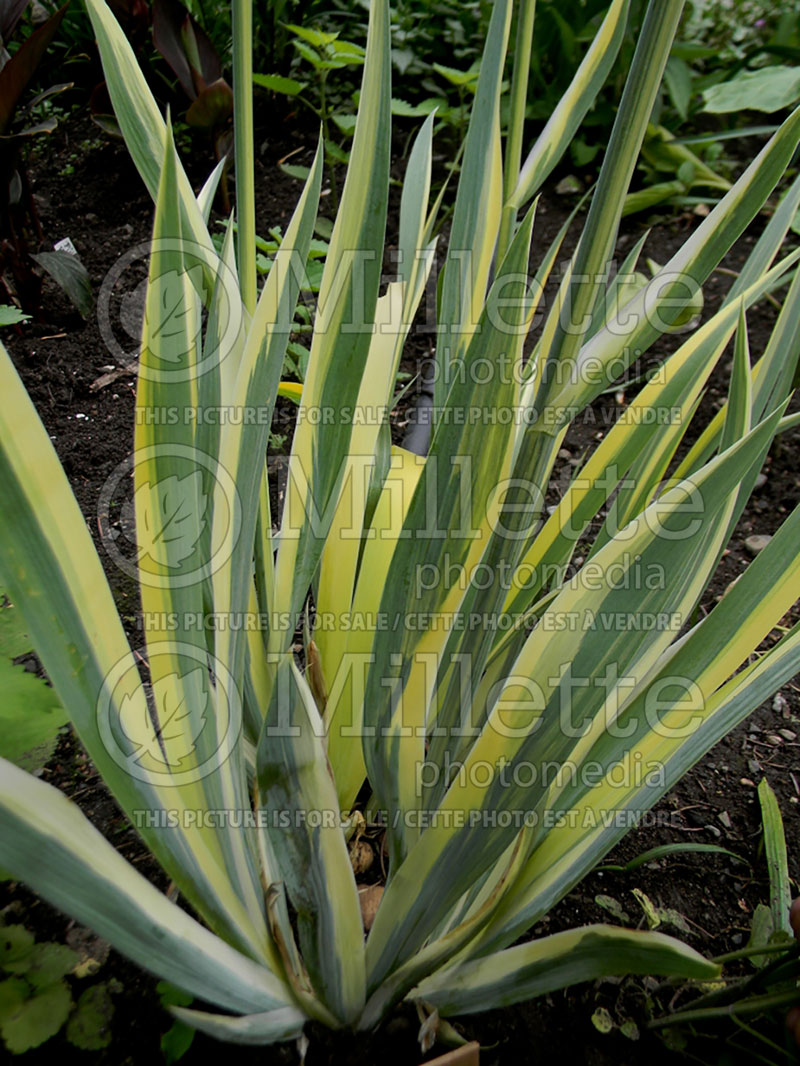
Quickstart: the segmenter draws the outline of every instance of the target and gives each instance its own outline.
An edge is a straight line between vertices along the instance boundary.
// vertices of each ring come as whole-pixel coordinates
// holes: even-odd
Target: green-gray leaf
[[[20,323],[28,320],[32,317],[14,306],[4,304],[0,306],[0,327]]]
[[[307,83],[298,81],[295,79],[274,74],[254,74],[253,79],[256,85],[274,92],[291,97],[297,96],[306,87]]]
[[[38,989],[43,990],[55,983],[72,971],[80,961],[77,953],[65,945],[51,942],[35,944],[31,954],[31,964],[25,972],[26,979]]]
[[[6,657],[0,655],[0,689],[4,693],[0,707],[0,756],[31,772],[45,765],[55,751],[59,730],[68,722],[68,716],[53,690],[42,680],[26,670],[24,666],[12,664]]]
[[[62,289],[85,320],[91,315],[93,300],[90,279],[87,271],[77,256],[66,252],[54,251],[35,254],[31,257],[45,270]]]
[[[85,990],[78,1001],[77,1008],[70,1018],[66,1032],[67,1038],[73,1045],[86,1050],[98,1050],[108,1046],[112,1038],[110,1022],[114,1012],[114,1007],[107,984],[103,983]]]
[[[24,972],[30,965],[32,951],[34,944],[34,938],[32,933],[21,925],[0,926],[0,968],[8,972]]]
[[[72,1001],[69,989],[64,981],[51,985],[40,994],[26,999],[16,998],[13,1004],[6,999],[5,1008],[0,1014],[0,1031],[7,1047],[13,1054],[20,1054],[43,1043],[57,1033],[66,1020],[72,1005]],[[20,990],[16,985],[12,995],[18,998]]]
[[[800,98],[800,69],[795,67],[773,66],[754,71],[746,71],[727,81],[710,87],[704,91],[704,111],[712,113],[726,113],[749,109],[770,113],[789,106]]]

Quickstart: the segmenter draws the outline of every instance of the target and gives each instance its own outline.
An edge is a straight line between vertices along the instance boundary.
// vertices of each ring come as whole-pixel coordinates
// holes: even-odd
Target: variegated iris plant
[[[544,508],[544,492],[569,425],[664,332],[673,331],[703,283],[775,189],[800,139],[800,112],[789,117],[729,192],[648,285],[633,281],[640,243],[609,281],[619,217],[682,7],[680,0],[652,0],[580,241],[549,312],[539,298],[564,236],[538,251],[538,276],[527,279],[538,189],[563,153],[614,61],[628,17],[628,0],[614,0],[569,92],[522,164],[522,135],[534,2],[520,4],[506,141],[501,137],[500,102],[512,16],[511,0],[496,0],[463,157],[438,304],[434,428],[426,459],[391,446],[388,421],[401,352],[434,262],[436,208],[429,209],[432,123],[422,126],[408,161],[402,195],[396,276],[381,293],[390,157],[390,48],[387,0],[373,1],[352,161],[327,256],[281,516],[271,515],[265,453],[280,374],[318,208],[323,170],[320,150],[261,294],[256,290],[249,0],[233,2],[238,229],[217,253],[206,226],[217,173],[195,198],[135,58],[104,0],[87,0],[118,119],[156,208],[137,396],[133,479],[145,648],[132,652],[83,517],[35,410],[3,350],[0,467],[3,583],[24,616],[45,668],[99,772],[198,918],[165,897],[128,864],[61,793],[6,762],[0,770],[0,864],[139,963],[219,1010],[175,1010],[191,1024],[226,1039],[263,1044],[297,1036],[309,1018],[337,1027],[373,1028],[404,997],[436,1007],[442,1016],[489,1008],[603,974],[634,972],[712,976],[716,967],[665,935],[593,926],[511,946],[573,886],[700,756],[800,668],[800,627],[753,655],[800,594],[800,513],[795,512],[710,613],[696,611],[775,436],[798,422],[785,414],[799,352],[800,275],[795,272],[767,347],[750,361],[746,313],[799,259],[775,259],[800,201],[798,181],[775,211],[718,313],[686,333],[575,475],[555,508]],[[358,798],[385,817],[389,879],[366,936],[342,817]],[[733,337],[729,400],[677,462],[675,458],[713,370]],[[522,357],[534,316],[544,321],[532,354]],[[298,623],[305,642],[301,669],[295,656]]]

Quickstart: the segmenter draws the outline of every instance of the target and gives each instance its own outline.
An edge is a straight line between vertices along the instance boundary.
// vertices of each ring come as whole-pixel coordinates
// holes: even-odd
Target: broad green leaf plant
[[[63,794],[8,762],[0,762],[0,865],[146,968],[209,1006],[173,1008],[179,1018],[222,1039],[259,1044],[299,1037],[307,1021],[371,1030],[404,998],[446,1016],[492,1008],[606,974],[638,972],[713,978],[718,968],[666,935],[596,925],[516,943],[718,739],[800,669],[800,625],[757,652],[800,595],[800,512],[796,510],[710,613],[697,609],[775,436],[799,422],[786,413],[798,358],[800,275],[795,271],[765,351],[750,354],[746,312],[789,273],[800,255],[779,252],[800,200],[799,180],[770,219],[720,310],[688,330],[548,510],[544,495],[568,426],[656,340],[686,318],[700,287],[773,192],[800,141],[800,112],[790,116],[701,225],[646,284],[626,288],[642,245],[608,278],[621,212],[682,8],[681,0],[651,2],[580,241],[547,313],[541,295],[564,237],[541,249],[536,277],[528,276],[538,194],[601,87],[624,34],[629,0],[614,0],[569,92],[523,161],[523,121],[534,3],[522,0],[513,59],[509,139],[501,139],[500,97],[514,12],[510,0],[495,0],[475,95],[437,303],[434,426],[426,458],[391,445],[388,420],[400,356],[434,262],[436,205],[429,206],[433,118],[423,123],[410,154],[402,192],[395,277],[382,285],[391,145],[389,16],[387,0],[373,0],[352,156],[324,268],[281,514],[274,514],[264,453],[321,192],[324,159],[320,149],[261,292],[256,277],[250,0],[233,0],[237,221],[218,253],[206,225],[219,168],[196,197],[136,61],[105,0],[87,0],[119,125],[156,206],[138,381],[132,474],[139,553],[131,563],[140,585],[145,643],[131,649],[84,519],[33,405],[2,349],[0,577],[89,756],[193,913],[167,898],[125,861]],[[384,822],[389,874],[373,925],[365,931],[348,845],[355,810]],[[733,341],[728,403],[675,459],[710,376]],[[544,323],[528,358],[522,348],[535,321]]]

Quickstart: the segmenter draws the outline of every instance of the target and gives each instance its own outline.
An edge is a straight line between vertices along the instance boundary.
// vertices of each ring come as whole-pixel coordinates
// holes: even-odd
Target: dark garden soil
[[[672,842],[721,844],[743,858],[742,863],[722,854],[681,854],[649,863],[629,873],[594,871],[532,931],[537,936],[593,922],[617,920],[594,901],[598,895],[616,898],[633,926],[646,927],[645,915],[632,890],[642,890],[657,907],[671,908],[684,918],[684,929],[665,927],[708,956],[730,951],[747,943],[753,910],[769,896],[756,785],[765,775],[778,796],[789,846],[789,867],[796,884],[800,874],[800,688],[792,682],[722,742],[660,803],[653,819],[633,830],[606,860],[620,865],[654,846]],[[131,640],[141,645],[136,587],[113,564],[98,534],[98,498],[106,480],[131,451],[135,378],[123,372],[99,388],[95,383],[121,363],[110,353],[94,317],[85,323],[47,279],[40,320],[3,332],[5,342],[59,454],[98,547]],[[482,1045],[481,1062],[486,1066],[563,1061],[591,1064],[619,1064],[683,1060],[683,1054],[644,1028],[651,1009],[662,1013],[672,998],[651,980],[630,978],[574,987],[533,1002],[457,1020],[456,1028]],[[87,121],[69,119],[31,161],[30,172],[44,230],[52,242],[70,236],[89,271],[96,296],[120,256],[149,237],[153,207],[121,143],[104,140]],[[112,951],[95,977],[73,982],[75,998],[89,981],[116,980],[111,1044],[104,1051],[80,1053],[87,1066],[161,1062],[160,1039],[172,1023],[155,994],[156,981]],[[750,558],[743,543],[752,533],[771,534],[800,498],[800,430],[776,441],[765,469],[766,474],[736,532],[703,608],[709,609]],[[72,734],[66,733],[42,776],[65,791],[135,867],[166,891],[167,881],[116,807]],[[375,1035],[338,1035],[311,1029],[307,1065],[411,1066],[445,1050],[422,1056],[416,1039],[419,1023],[414,1011],[402,1010]],[[259,231],[287,222],[300,187],[279,170],[276,163],[299,144],[286,132],[263,134],[257,165]],[[41,940],[62,941],[75,934],[74,924],[18,884],[0,886],[6,920],[22,921]],[[571,432],[556,466],[553,500],[584,452],[608,428],[626,397],[606,395]],[[685,1035],[695,1062],[753,1062],[732,1025]],[[662,264],[700,221],[695,214],[662,220],[651,233],[645,252]],[[539,209],[535,243],[541,253],[572,206],[550,190]],[[18,1059],[20,1065],[70,1061],[78,1052],[59,1037]],[[296,1048],[234,1049],[238,1062],[298,1063]],[[762,352],[776,311],[766,303],[749,317],[752,356]],[[702,415],[708,419],[724,401],[730,355],[725,355],[705,397]],[[630,1019],[638,1024],[639,1040],[598,1032],[590,1018],[602,1006],[619,1026]],[[183,1060],[189,1064],[230,1052],[200,1035]],[[732,278],[716,272],[705,287],[706,313],[716,308]],[[416,338],[403,366],[412,372],[431,349],[428,335]],[[617,253],[624,255],[644,229],[642,219],[627,220]],[[735,272],[755,236],[746,238],[723,264]],[[190,176],[199,186],[207,160],[197,157]],[[408,405],[395,413],[395,437],[402,436]],[[778,1021],[767,1032],[782,1045],[784,1040]],[[291,161],[304,162],[305,149]]]

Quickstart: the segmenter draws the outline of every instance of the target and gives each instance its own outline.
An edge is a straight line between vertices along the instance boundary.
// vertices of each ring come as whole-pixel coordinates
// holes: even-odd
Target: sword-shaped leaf
[[[257,750],[257,777],[262,807],[266,815],[266,834],[297,918],[300,947],[312,986],[318,998],[342,1025],[355,1022],[365,1002],[365,975],[362,919],[355,881],[340,819],[336,790],[325,750],[322,722],[312,694],[289,655],[279,663],[274,691]]]
[[[571,84],[560,100],[523,164],[517,183],[509,201],[512,206],[519,208],[537,192],[563,155],[600,91],[615,61],[625,33],[630,0],[613,0],[606,15]]]
[[[283,985],[271,972],[216,937],[154,887],[110,845],[81,812],[79,808],[56,789],[4,760],[0,760],[0,863],[16,877],[24,880],[56,907],[85,923],[139,965],[198,997],[227,1010],[242,1012],[269,1011],[288,1007],[290,1002]]]
[[[572,985],[606,976],[633,974],[648,974],[709,980],[719,975],[720,968],[680,941],[660,933],[628,930],[602,925],[591,925],[549,936],[444,970],[420,984],[415,991],[416,997],[437,1007],[443,1017],[507,1006],[520,1000],[537,997]]]
[[[160,711],[170,714],[169,722],[158,722],[169,782],[183,788],[186,804],[197,809],[244,810],[248,805],[244,764],[233,742],[241,731],[241,697],[222,682],[224,677],[234,677],[224,659],[209,657],[205,632],[195,622],[205,611],[204,586],[225,552],[224,538],[214,535],[211,492],[205,491],[201,469],[209,472],[218,527],[234,530],[239,524],[238,490],[215,454],[202,452],[196,439],[193,412],[197,403],[197,379],[203,374],[199,346],[201,303],[195,285],[202,287],[204,277],[196,256],[183,240],[177,183],[178,167],[172,136],[168,131],[156,207],[137,390],[133,464],[140,586],[151,682],[161,698]],[[216,833],[224,867],[263,941],[267,941],[264,906],[252,844],[252,831],[230,825]],[[161,411],[177,412],[178,418],[149,417]],[[210,546],[202,533],[211,524]]]
[[[342,485],[353,428],[349,413],[355,407],[370,346],[381,270],[388,191],[390,140],[390,64],[388,3],[378,0],[371,5],[367,49],[359,110],[350,165],[323,272],[309,363],[293,443],[275,574],[276,595],[285,606],[292,622],[284,632],[272,632],[270,648],[276,653],[285,651],[318,565]]]

